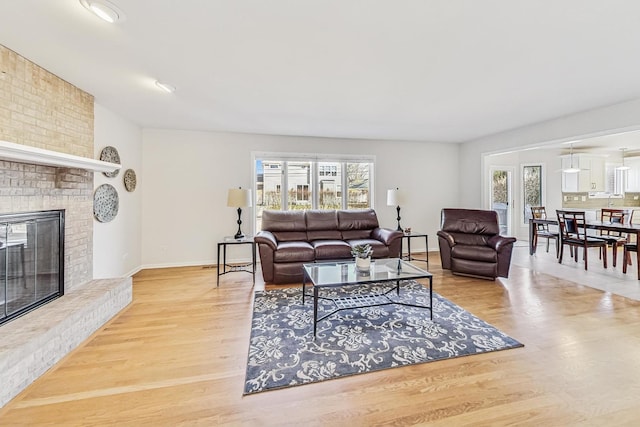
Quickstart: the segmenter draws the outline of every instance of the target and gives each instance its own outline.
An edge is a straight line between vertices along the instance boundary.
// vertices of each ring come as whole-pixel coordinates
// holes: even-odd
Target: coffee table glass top
[[[432,277],[432,274],[428,272],[416,267],[408,262],[395,258],[385,258],[372,260],[370,269],[365,272],[357,271],[354,260],[329,262],[311,263],[303,265],[306,275],[312,282],[316,286],[326,286],[364,283],[381,281],[402,280],[425,278]]]

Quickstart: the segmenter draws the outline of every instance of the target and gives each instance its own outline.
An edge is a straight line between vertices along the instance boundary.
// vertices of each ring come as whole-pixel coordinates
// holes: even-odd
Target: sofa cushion
[[[354,246],[358,245],[367,244],[371,245],[373,252],[372,258],[384,258],[389,257],[389,247],[383,243],[377,240],[373,239],[356,239],[352,240],[349,240],[348,243],[350,246]]]
[[[330,230],[338,230],[338,222],[337,211],[333,210],[309,210],[305,212],[306,226],[307,231]]]
[[[314,249],[308,242],[302,241],[292,241],[290,242],[279,242],[277,249],[274,253],[274,262],[280,263],[281,262],[313,262],[315,254]]]
[[[488,241],[491,236],[483,234],[471,234],[457,233],[453,232],[449,234],[453,237],[455,244],[470,245],[484,246],[488,246]]]
[[[338,230],[334,229],[335,230],[327,230],[307,231],[307,238],[309,241],[322,240],[342,240],[342,235]]]
[[[303,241],[307,241],[307,233],[303,231],[272,231],[272,233],[278,242],[288,242]]]
[[[372,230],[345,230],[347,231],[342,231],[342,239],[346,240],[359,239],[367,239],[371,237]]]
[[[311,243],[315,250],[315,258],[318,260],[328,260],[343,259],[352,257],[351,252],[351,247],[348,243],[341,240],[316,240]]]
[[[497,252],[492,248],[488,246],[462,245],[457,244],[451,250],[451,254],[452,258],[461,259],[490,263],[497,263]]]
[[[338,222],[338,228],[340,231],[361,230],[369,230],[379,227],[378,220],[375,211],[372,209],[365,209],[363,210],[357,210],[339,211],[337,212]]]
[[[274,232],[301,232],[306,233],[306,228],[305,211],[278,211],[266,210],[262,212],[261,229],[264,230]]]
[[[498,214],[494,211],[488,210],[462,209],[444,208],[441,213],[441,218],[442,230],[452,233],[486,234],[491,235],[499,234],[499,227]]]

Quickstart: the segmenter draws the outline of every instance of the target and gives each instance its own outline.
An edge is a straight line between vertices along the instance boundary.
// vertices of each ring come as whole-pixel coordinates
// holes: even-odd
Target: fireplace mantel
[[[63,153],[9,142],[0,140],[0,159],[24,163],[43,165],[56,167],[77,168],[97,172],[113,172],[120,169],[122,165]]]

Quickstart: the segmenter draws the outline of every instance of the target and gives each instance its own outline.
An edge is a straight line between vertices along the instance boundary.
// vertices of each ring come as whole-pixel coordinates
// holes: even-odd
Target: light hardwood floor
[[[404,367],[242,397],[251,314],[253,291],[265,288],[259,280],[254,288],[247,273],[223,275],[219,289],[215,285],[215,269],[179,268],[142,271],[134,277],[134,298],[132,304],[0,411],[0,425],[117,426],[305,425],[358,426],[384,425],[485,426],[509,425],[586,426],[640,425],[640,303],[515,265],[508,280],[489,281],[452,276],[440,269],[438,253],[430,253],[435,290],[525,344],[522,348]]]

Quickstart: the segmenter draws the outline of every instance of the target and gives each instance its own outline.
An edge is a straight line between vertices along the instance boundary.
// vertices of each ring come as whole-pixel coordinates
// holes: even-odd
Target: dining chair
[[[559,226],[561,238],[560,253],[558,259],[560,264],[562,261],[564,248],[565,244],[574,249],[573,254],[577,263],[579,254],[578,248],[583,248],[584,268],[588,270],[588,248],[596,247],[599,248],[603,262],[603,267],[607,269],[607,242],[603,239],[587,235],[585,225],[585,211],[578,211],[556,210]]]
[[[627,265],[632,263],[631,262],[630,252],[638,252],[638,242],[631,243],[625,243],[623,246],[623,266],[622,270],[625,275],[627,271]],[[637,263],[638,277],[640,280],[640,263]]]
[[[632,259],[630,255],[631,252],[638,252],[638,244],[637,240],[633,234],[628,234],[627,242],[623,246],[623,273],[626,274],[627,266],[633,264]],[[631,210],[630,214],[629,223],[632,223],[634,210]],[[640,263],[637,267],[638,271],[638,278],[640,281]]]
[[[613,258],[612,263],[613,267],[616,267],[617,257],[617,248],[622,246],[630,241],[629,240],[627,233],[613,230],[599,230],[597,237],[606,241],[608,246],[612,246],[612,254]],[[620,224],[629,223],[631,219],[630,218],[629,211],[622,209],[602,208],[600,218],[601,222],[620,223]],[[626,256],[622,256],[626,263]]]
[[[544,237],[547,239],[546,248],[546,252],[549,252],[549,243],[551,239],[555,239],[556,253],[556,257],[560,256],[559,255],[560,245],[560,235],[558,231],[554,231],[550,230],[548,224],[536,224],[536,231],[533,244],[536,247],[538,242],[538,237]],[[546,210],[544,206],[531,206],[531,212],[533,219],[547,219]]]

